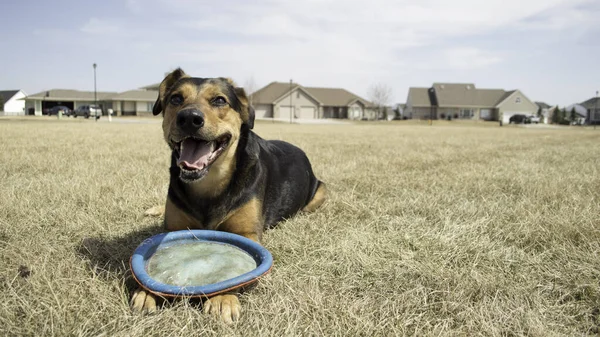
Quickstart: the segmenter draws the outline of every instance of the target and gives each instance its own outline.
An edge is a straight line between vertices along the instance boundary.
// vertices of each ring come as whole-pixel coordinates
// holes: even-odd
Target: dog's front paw
[[[155,206],[146,210],[144,213],[145,216],[157,217],[161,217],[164,215],[165,211],[165,207],[163,206]]]
[[[135,290],[130,303],[130,307],[132,311],[136,312],[151,313],[155,312],[157,308],[157,304],[155,296],[141,288]]]
[[[219,295],[211,298],[205,301],[203,308],[204,313],[209,313],[220,317],[225,323],[230,324],[239,319],[240,316],[241,306],[237,295],[226,294],[224,295]]]

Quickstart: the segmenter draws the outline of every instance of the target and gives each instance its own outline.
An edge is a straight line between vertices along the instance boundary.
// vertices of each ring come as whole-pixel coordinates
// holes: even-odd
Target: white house
[[[25,102],[22,98],[26,97],[26,93],[21,90],[9,90],[5,91],[0,91],[0,115],[25,115]]]

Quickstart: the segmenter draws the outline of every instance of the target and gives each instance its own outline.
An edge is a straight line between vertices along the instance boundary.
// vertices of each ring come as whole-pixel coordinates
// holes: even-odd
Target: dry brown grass
[[[255,131],[267,138],[288,140],[306,150],[319,177],[328,183],[332,196],[321,212],[298,216],[265,233],[264,245],[275,255],[275,270],[242,298],[243,318],[231,327],[203,314],[193,306],[181,301],[151,316],[132,315],[127,306],[132,283],[126,263],[131,253],[143,238],[160,231],[159,220],[142,217],[145,209],[164,202],[167,185],[168,151],[161,138],[160,124],[128,124],[16,119],[0,121],[0,313],[0,335],[193,335],[197,334],[263,336],[294,335],[528,335],[537,336],[597,334],[600,327],[600,131],[589,129],[536,130],[511,127],[486,127],[479,125],[376,123],[341,126],[294,125],[259,123]]]

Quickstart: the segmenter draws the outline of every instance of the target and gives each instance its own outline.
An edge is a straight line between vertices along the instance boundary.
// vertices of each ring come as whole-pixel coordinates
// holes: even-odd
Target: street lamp
[[[98,111],[97,100],[96,81],[96,72],[97,64],[95,63],[93,63],[94,75],[94,101],[95,113],[95,117],[96,123],[98,120]]]

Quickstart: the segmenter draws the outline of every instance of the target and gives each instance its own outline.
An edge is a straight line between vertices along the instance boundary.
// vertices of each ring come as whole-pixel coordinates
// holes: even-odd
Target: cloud
[[[571,33],[599,25],[592,19],[598,17],[597,0],[457,0],[450,2],[443,0],[314,0],[292,1],[262,0],[251,2],[243,0],[220,2],[201,0],[124,0],[118,16],[93,17],[75,31],[69,31],[68,44],[92,44],[92,48],[110,51],[130,50],[143,59],[143,65],[159,77],[169,68],[181,65],[189,73],[200,76],[231,76],[240,84],[253,73],[258,85],[264,85],[272,81],[286,81],[290,79],[306,85],[344,87],[363,96],[370,84],[381,82],[403,87],[445,76],[448,81],[460,76],[475,78],[485,72],[487,79],[499,80],[490,72],[499,72],[502,67],[514,66],[513,62],[525,65],[526,57],[534,51],[542,55],[547,54],[546,46],[563,46]]]
[[[119,32],[119,26],[113,23],[93,17],[83,26],[80,30],[85,33],[97,35],[105,35],[114,34]]]
[[[473,69],[485,67],[501,62],[502,58],[498,55],[496,53],[484,51],[477,48],[470,47],[462,48],[453,48],[443,51],[444,65],[445,63],[446,68],[463,70],[464,69]]]

